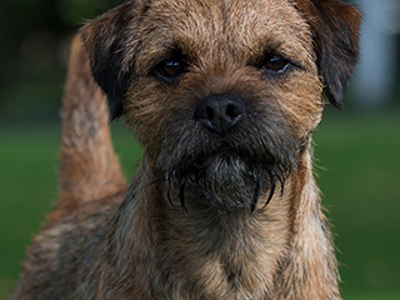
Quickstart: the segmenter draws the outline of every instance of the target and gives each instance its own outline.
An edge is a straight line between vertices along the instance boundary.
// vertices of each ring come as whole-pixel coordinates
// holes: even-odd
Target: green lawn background
[[[356,115],[349,113],[332,113],[325,118],[315,135],[316,171],[319,175],[317,179],[324,194],[323,203],[329,210],[329,216],[334,226],[336,245],[340,251],[338,255],[343,283],[341,287],[345,299],[354,300],[400,300],[400,113],[392,112],[383,114]],[[19,267],[24,255],[24,251],[34,234],[38,232],[45,216],[50,210],[57,196],[57,178],[59,138],[59,127],[54,125],[48,126],[19,126],[15,125],[0,127],[0,300],[7,299],[19,272]],[[129,133],[118,124],[113,126],[113,134],[115,146],[123,164],[127,177],[132,177],[140,155],[140,150]]]

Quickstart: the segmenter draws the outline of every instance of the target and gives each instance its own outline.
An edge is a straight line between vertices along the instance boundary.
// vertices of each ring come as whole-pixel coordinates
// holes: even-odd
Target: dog
[[[320,195],[312,172],[312,135],[320,120],[325,105],[323,95],[336,107],[342,106],[343,91],[357,61],[360,14],[352,5],[335,0],[173,0],[134,0],[126,3],[87,23],[81,30],[72,44],[62,115],[63,128],[60,161],[60,198],[43,229],[28,249],[13,299],[141,299],[184,300],[341,299],[335,251],[326,218],[321,211]],[[127,187],[111,143],[108,119],[121,117],[137,139],[143,151],[142,159],[132,183]]]

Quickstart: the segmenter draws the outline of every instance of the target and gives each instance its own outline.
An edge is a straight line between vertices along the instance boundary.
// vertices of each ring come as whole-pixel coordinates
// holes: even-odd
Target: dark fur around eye
[[[150,73],[158,79],[163,81],[167,83],[172,83],[187,72],[188,66],[180,50],[171,50],[171,53],[165,58],[158,62]]]
[[[262,66],[262,69],[266,72],[280,74],[284,73],[292,64],[289,60],[280,57],[275,55],[267,59]]]
[[[264,76],[278,76],[283,75],[295,68],[303,68],[298,64],[293,61],[294,60],[289,59],[273,50],[268,48],[264,51],[263,55],[251,63],[251,65],[261,70]]]
[[[181,75],[186,72],[186,67],[184,63],[178,59],[172,58],[171,59],[167,59],[158,64],[155,70],[155,74],[161,79],[168,82],[172,82],[173,81]]]

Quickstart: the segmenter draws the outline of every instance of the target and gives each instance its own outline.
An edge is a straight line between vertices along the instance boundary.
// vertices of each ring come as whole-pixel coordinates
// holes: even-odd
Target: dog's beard
[[[285,178],[290,171],[288,168],[283,169],[272,164],[265,166],[248,161],[236,154],[233,154],[228,151],[224,151],[219,154],[206,159],[201,167],[193,166],[185,172],[175,170],[164,175],[167,183],[167,197],[172,205],[173,199],[178,199],[182,208],[186,209],[188,199],[190,199],[190,207],[202,207],[205,201],[199,201],[199,198],[205,199],[208,204],[220,213],[228,213],[238,210],[244,210],[249,212],[253,212],[259,203],[260,194],[268,194],[261,206],[265,207],[274,195],[277,185],[281,186],[281,191],[283,192]],[[198,202],[192,203],[193,199]]]
[[[238,155],[229,153],[229,151],[225,151],[221,153],[206,159],[200,168],[195,168],[183,175],[185,179],[186,189],[198,189],[203,197],[219,212],[229,212],[235,209],[246,209],[250,207],[253,210],[258,200],[260,191],[261,179],[259,170],[251,167],[242,159]],[[180,201],[182,206],[185,207],[185,200],[183,188],[181,183],[180,189]],[[177,182],[183,183],[182,179]]]
[[[204,207],[204,202],[221,213],[228,213],[237,210],[245,210],[252,213],[257,207],[265,207],[271,200],[277,188],[283,193],[285,181],[290,173],[293,163],[293,157],[281,155],[286,160],[278,159],[267,153],[258,156],[244,155],[233,150],[224,148],[214,153],[201,152],[194,156],[193,160],[181,160],[164,171],[161,177],[166,183],[167,197],[172,205],[176,207],[176,202],[187,211],[187,204],[191,207]],[[262,203],[258,202],[261,195],[265,196]],[[207,201],[199,201],[200,198]]]
[[[165,181],[165,185],[167,197],[174,207],[177,203],[184,209],[188,208],[204,207],[204,203],[222,213],[227,213],[237,210],[245,210],[251,212],[268,204],[277,190],[283,192],[285,181],[288,177],[292,169],[297,163],[298,144],[293,136],[286,130],[287,126],[271,119],[269,124],[274,124],[274,128],[269,130],[264,129],[270,125],[261,122],[244,124],[236,133],[222,138],[214,135],[206,134],[196,123],[189,127],[187,123],[171,128],[180,128],[181,130],[167,132],[164,140],[169,142],[162,148],[156,166],[160,173],[160,180]]]
[[[257,170],[254,170],[247,165],[239,156],[225,153],[221,153],[215,157],[209,158],[205,165],[206,167],[203,172],[202,179],[203,183],[200,187],[202,192],[215,207],[219,210],[228,209],[243,208],[248,207],[249,200],[256,204],[259,195],[260,177]]]

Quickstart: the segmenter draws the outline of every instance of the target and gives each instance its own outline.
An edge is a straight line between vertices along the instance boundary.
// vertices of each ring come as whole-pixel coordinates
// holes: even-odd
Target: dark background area
[[[33,237],[40,229],[57,196],[57,177],[60,130],[59,116],[69,45],[72,36],[85,20],[95,17],[122,2],[114,0],[1,0],[0,5],[0,267],[0,300],[6,299],[17,277],[25,249]],[[315,133],[318,181],[324,194],[323,203],[329,210],[329,216],[333,224],[343,282],[342,289],[346,300],[400,300],[400,108],[399,51],[397,51],[398,35],[384,33],[392,42],[390,85],[373,105],[365,105],[359,91],[365,88],[357,74],[346,98],[346,108],[342,111],[337,111],[328,105],[321,126]],[[128,179],[132,177],[136,165],[140,157],[140,150],[132,137],[119,121],[113,124],[113,137],[116,149],[120,156]],[[371,59],[366,52],[361,55],[362,60],[380,63],[383,59],[382,55]],[[385,2],[400,5],[398,0],[383,0]],[[385,45],[376,43],[377,50]],[[376,72],[374,67],[367,72]],[[370,22],[367,15],[364,22]]]
[[[55,113],[60,107],[59,101],[64,79],[70,39],[79,27],[88,19],[93,18],[110,8],[121,3],[121,1],[109,0],[2,0],[0,4],[0,63],[1,67],[0,76],[0,117],[3,122],[11,120],[22,122],[40,116],[45,119],[50,118],[54,119]]]

